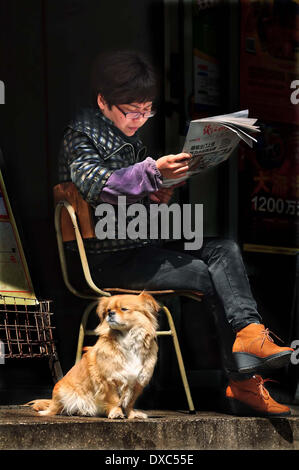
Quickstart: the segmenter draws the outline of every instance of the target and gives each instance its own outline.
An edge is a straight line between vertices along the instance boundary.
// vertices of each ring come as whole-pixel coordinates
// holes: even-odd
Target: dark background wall
[[[15,201],[22,216],[24,235],[28,244],[28,255],[33,254],[30,269],[36,290],[41,295],[47,295],[50,277],[52,284],[53,268],[53,257],[45,247],[54,239],[48,235],[52,228],[52,187],[57,181],[57,163],[59,148],[64,128],[77,109],[90,104],[89,77],[91,64],[98,53],[104,49],[118,47],[139,49],[149,54],[158,66],[163,66],[163,15],[162,2],[152,0],[140,2],[119,2],[115,12],[113,2],[83,1],[30,1],[26,3],[17,0],[1,2],[1,80],[6,84],[5,105],[0,108],[1,118],[1,144]],[[145,131],[151,138],[147,139],[150,152],[163,152],[163,128],[160,115]],[[50,269],[43,269],[46,263]]]
[[[162,155],[172,146],[171,151],[178,147],[183,124],[177,120],[178,105],[184,100],[182,90],[186,86],[186,77],[192,75],[192,68],[183,68],[186,62],[186,50],[181,45],[191,24],[181,16],[182,11],[175,2],[169,2],[166,11],[162,0],[131,0],[115,2],[106,0],[1,0],[0,5],[0,78],[5,84],[5,105],[0,105],[0,146],[4,154],[6,182],[11,200],[18,220],[26,256],[37,297],[52,300],[60,360],[65,373],[73,364],[80,316],[85,303],[68,293],[61,278],[53,221],[52,189],[56,182],[58,153],[64,127],[77,109],[90,102],[89,85],[89,69],[97,53],[108,48],[120,47],[138,49],[148,54],[161,71],[163,77],[158,116],[147,125],[142,132],[151,156]],[[288,340],[292,326],[292,308],[295,272],[293,258],[248,253],[245,257],[254,291],[265,319],[282,336]],[[199,322],[197,307],[187,302],[183,309],[191,314],[187,318],[179,316],[178,324],[188,367],[193,370],[194,381],[200,380],[198,373],[203,369],[219,369],[218,341],[213,322],[205,312]],[[192,201],[205,203],[205,211],[211,210],[208,228],[220,236],[230,234],[230,224],[236,201],[231,190],[230,169],[224,166],[217,177],[210,180],[206,187],[202,183],[201,190],[183,191],[177,195],[185,202],[192,196]],[[0,396],[3,402],[13,403],[32,398],[48,391],[51,382],[46,365],[33,362],[11,361],[1,368],[0,385]],[[222,112],[234,111],[238,103],[238,44],[236,40],[239,34],[238,5],[236,1],[236,12],[224,7],[219,46],[222,59]],[[164,371],[177,366],[166,350],[163,357]],[[165,114],[170,119],[172,131],[165,136]],[[170,83],[171,93],[163,95]],[[286,380],[292,391],[292,380]]]
[[[0,4],[0,76],[5,85],[5,105],[0,106],[0,139],[5,165],[5,181],[21,235],[24,249],[37,298],[53,300],[54,318],[60,358],[64,372],[73,365],[80,315],[85,304],[67,293],[61,276],[54,228],[52,190],[57,181],[57,166],[59,147],[65,126],[76,111],[82,106],[90,105],[89,81],[91,64],[99,52],[108,48],[136,48],[147,54],[163,73],[164,59],[163,34],[163,2],[150,0],[118,2],[90,0],[35,1],[3,0]],[[19,400],[19,390],[48,387],[48,367],[34,362],[11,361],[2,370],[0,384],[3,400]],[[163,154],[164,148],[163,112],[143,132],[150,154]]]

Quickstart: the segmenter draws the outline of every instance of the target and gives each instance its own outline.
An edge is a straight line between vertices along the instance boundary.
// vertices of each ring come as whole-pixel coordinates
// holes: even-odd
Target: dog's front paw
[[[125,417],[121,409],[122,408],[116,407],[114,408],[112,408],[109,413],[108,416],[109,419],[121,419],[125,418]]]
[[[148,418],[147,414],[144,413],[140,411],[136,410],[131,410],[128,415],[128,419],[146,419]]]

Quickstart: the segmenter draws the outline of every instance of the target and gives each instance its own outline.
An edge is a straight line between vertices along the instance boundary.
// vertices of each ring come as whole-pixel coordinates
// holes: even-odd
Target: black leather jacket
[[[87,108],[82,111],[67,127],[64,137],[61,151],[59,172],[60,174],[60,182],[65,181],[72,181],[76,185],[84,199],[91,205],[96,205],[100,202],[99,197],[102,188],[114,170],[130,166],[145,159],[146,155],[146,147],[142,144],[141,140],[135,137],[131,138],[127,137],[113,125],[112,121],[107,118],[98,110]]]
[[[99,196],[103,187],[114,170],[130,166],[146,159],[146,149],[139,138],[126,136],[107,118],[98,110],[86,108],[67,126],[61,148],[59,163],[59,182],[71,181],[75,184],[82,196],[91,206],[96,207],[100,202]],[[115,239],[108,239],[104,240],[90,239],[84,241],[87,253],[99,253],[115,251],[147,245],[156,242],[149,239],[145,240],[117,239],[117,234]],[[144,198],[141,202],[147,206],[149,202],[148,198]],[[69,247],[75,250],[75,245],[69,242]],[[117,228],[117,213],[115,223]]]

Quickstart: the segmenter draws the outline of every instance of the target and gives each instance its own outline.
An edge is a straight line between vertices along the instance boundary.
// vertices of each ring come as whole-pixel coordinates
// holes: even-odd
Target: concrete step
[[[299,407],[291,406],[292,415],[287,417],[262,418],[258,417],[239,417],[226,414],[204,411],[191,415],[187,412],[158,410],[147,411],[149,418],[145,420],[110,420],[98,417],[71,417],[65,416],[41,417],[29,408],[20,406],[1,406],[0,411],[0,450],[155,450],[160,449],[177,450],[299,450]]]

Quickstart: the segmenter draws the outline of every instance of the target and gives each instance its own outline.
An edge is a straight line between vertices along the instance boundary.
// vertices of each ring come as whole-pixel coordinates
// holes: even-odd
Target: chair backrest
[[[55,207],[59,201],[67,201],[74,208],[78,221],[82,238],[94,238],[95,236],[94,223],[92,215],[91,208],[85,200],[83,199],[73,182],[64,182],[56,185],[53,189]],[[62,208],[61,215],[61,232],[63,241],[72,241],[76,239],[73,224],[65,208]]]
[[[95,237],[94,225],[90,206],[82,198],[74,184],[69,182],[59,184],[54,187],[55,217],[55,223],[56,233],[59,255],[64,281],[69,290],[75,295],[82,298],[96,299],[100,296],[110,296],[111,294],[100,289],[93,281],[89,268],[83,240],[83,238],[91,238]],[[77,245],[83,271],[87,285],[93,293],[93,296],[84,292],[80,292],[71,284],[68,273],[68,269],[64,249],[64,242],[76,240]]]

